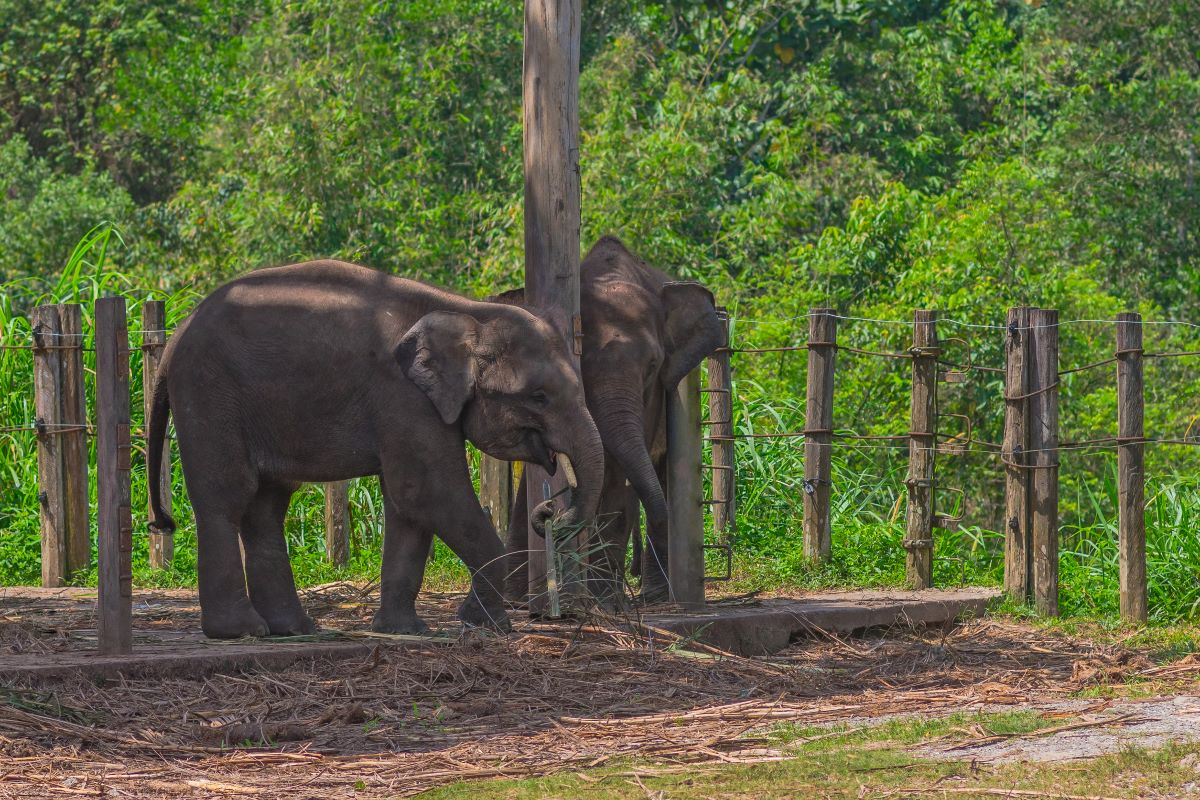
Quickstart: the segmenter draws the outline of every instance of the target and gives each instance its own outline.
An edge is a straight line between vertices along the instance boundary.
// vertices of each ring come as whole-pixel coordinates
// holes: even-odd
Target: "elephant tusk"
[[[556,460],[559,468],[563,470],[565,476],[568,484],[571,489],[578,489],[578,484],[577,479],[571,462],[569,458],[566,454],[560,452],[556,454]]]

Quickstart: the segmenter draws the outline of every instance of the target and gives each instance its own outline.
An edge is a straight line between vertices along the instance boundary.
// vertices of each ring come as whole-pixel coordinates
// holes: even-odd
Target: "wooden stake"
[[[326,559],[335,566],[345,566],[349,559],[349,536],[350,520],[349,497],[349,481],[338,481],[324,484],[325,506],[325,531]]]
[[[700,408],[699,369],[688,374],[667,397],[667,442],[669,510],[668,565],[670,594],[672,602],[685,607],[701,606],[704,602],[704,533],[702,461],[702,438]]]
[[[1145,542],[1145,507],[1143,332],[1140,313],[1118,313],[1116,330],[1117,360],[1119,560],[1120,609],[1123,619],[1144,624],[1148,619]]]
[[[1030,474],[1028,457],[1029,355],[1029,308],[1009,308],[1007,319],[1005,391],[1005,421],[1002,454],[1006,464],[1005,564],[1004,579],[1005,591],[1013,601],[1023,603],[1032,598],[1030,524]]]
[[[87,439],[87,413],[83,356],[84,340],[82,328],[82,307],[78,304],[60,305],[62,369],[62,449],[64,461],[64,486],[67,514],[67,569],[70,574],[89,569],[91,565],[91,543],[89,509],[89,455]]]
[[[805,557],[814,561],[827,561],[831,554],[830,496],[831,492],[831,451],[833,420],[833,403],[837,321],[834,310],[829,308],[814,308],[809,315],[809,327],[806,411],[803,544]]]
[[[165,305],[164,301],[146,300],[142,306],[144,429],[148,449],[149,422],[152,413],[153,395],[167,338],[165,328]],[[173,558],[173,535],[151,529],[150,537],[149,562],[151,567],[159,569],[169,569]],[[170,437],[164,433],[163,456],[159,476],[147,476],[147,481],[158,480],[163,508],[167,515],[171,513],[172,500],[171,487],[171,452]],[[151,518],[154,512],[148,509]]]
[[[1058,363],[1058,314],[1056,310],[1032,309],[1030,315],[1031,350],[1030,427],[1032,520],[1031,525],[1033,592],[1035,607],[1041,615],[1057,617],[1058,611]]]
[[[129,653],[131,649],[132,570],[131,566],[132,532],[130,471],[131,444],[130,439],[129,350],[125,299],[120,297],[97,299],[95,307],[96,341],[96,363],[98,526],[98,628],[99,649],[102,654]]]
[[[62,376],[62,331],[59,306],[48,305],[35,308],[30,318],[34,333],[34,394],[37,429],[38,473],[41,528],[42,587],[58,587],[64,585],[69,574],[68,559],[68,527],[69,511],[66,497],[64,451],[65,441],[62,436]]]
[[[709,432],[712,439],[711,459],[714,530],[728,539],[736,533],[736,508],[735,461],[732,416],[732,379],[729,349],[729,325],[728,316],[724,308],[717,308],[724,330],[722,348],[708,357],[707,366],[707,381]]]
[[[526,294],[530,307],[541,310],[562,335],[578,361],[581,332],[579,312],[580,208],[578,92],[581,0],[526,0],[523,74],[525,275]],[[585,590],[582,571],[587,538],[586,531],[559,546],[562,563],[559,579],[565,605]],[[538,616],[545,610],[545,541],[530,525],[529,553],[530,613]],[[543,469],[530,465],[527,489],[530,512],[542,501],[543,484],[548,480],[555,495],[566,485],[561,471],[551,480]]]
[[[909,452],[908,499],[904,546],[906,550],[906,582],[911,589],[924,589],[932,586],[934,483],[934,470],[936,447],[936,404],[937,360],[940,352],[936,329],[936,311],[916,310],[914,314]]]

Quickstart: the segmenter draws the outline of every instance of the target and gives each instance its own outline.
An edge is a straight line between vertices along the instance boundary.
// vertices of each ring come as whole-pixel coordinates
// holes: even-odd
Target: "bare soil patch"
[[[282,671],[248,670],[206,676],[105,681],[77,678],[46,685],[8,685],[0,711],[0,797],[106,796],[171,797],[257,796],[303,798],[410,796],[435,786],[473,777],[534,775],[600,765],[628,756],[683,762],[750,762],[781,757],[764,731],[779,721],[819,724],[907,713],[925,714],[1044,705],[1091,685],[1148,675],[1189,687],[1200,673],[1200,664],[1179,662],[1168,675],[1141,653],[985,619],[935,630],[894,629],[848,639],[815,633],[774,658],[725,657],[660,638],[652,642],[635,627],[610,617],[572,626],[535,625],[523,619],[510,637],[465,634],[449,643],[380,641],[367,657],[353,661],[298,663]],[[56,607],[52,599],[36,599],[21,609],[8,602],[0,627],[0,647],[12,650],[82,647],[92,626],[83,600]],[[342,584],[324,588],[305,599],[324,627],[364,627],[374,606],[369,588]],[[138,628],[166,638],[195,629],[194,602],[187,593],[165,593],[138,605]],[[430,597],[422,613],[449,628],[456,596]]]

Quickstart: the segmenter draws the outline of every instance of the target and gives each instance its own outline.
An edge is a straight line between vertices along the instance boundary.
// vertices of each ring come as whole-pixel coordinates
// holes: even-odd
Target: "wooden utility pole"
[[[732,381],[729,345],[729,319],[725,308],[717,308],[723,327],[722,347],[707,358],[708,425],[712,443],[711,459],[714,529],[728,540],[736,533],[736,494],[732,410]]]
[[[1058,473],[1059,469],[1058,430],[1058,311],[1033,308],[1030,314],[1031,351],[1030,430],[1029,435],[1031,460],[1032,510],[1031,533],[1032,551],[1032,578],[1035,609],[1044,616],[1058,616]]]
[[[539,310],[561,333],[578,363],[581,333],[579,311],[580,200],[578,91],[580,47],[581,0],[525,0],[523,87],[525,271],[526,294],[530,307]],[[542,614],[546,608],[546,550],[543,538],[530,526],[529,599],[531,613]],[[583,588],[581,535],[559,546],[563,566],[559,585],[564,595],[578,594]],[[553,480],[542,469],[530,464],[527,488],[530,511],[543,501],[544,488],[557,495],[566,485],[561,469]]]
[[[147,450],[149,450],[149,425],[152,414],[154,388],[156,384],[167,339],[165,327],[165,305],[164,301],[148,300],[142,304],[143,391],[144,409],[143,424]],[[149,565],[158,569],[169,569],[173,558],[173,533],[165,533],[152,528],[149,539]],[[158,480],[163,510],[170,515],[172,506],[171,471],[171,448],[169,435],[164,432],[163,455],[158,476],[147,475],[147,482]],[[153,512],[151,508],[148,515],[153,518]]]
[[[345,566],[349,560],[349,538],[350,520],[349,497],[349,481],[337,481],[324,484],[325,506],[325,531],[326,559],[335,566]]]
[[[1010,308],[1007,317],[1005,390],[1005,419],[1002,455],[1005,462],[1006,484],[1005,551],[1004,585],[1007,595],[1015,602],[1024,603],[1032,597],[1031,579],[1030,502],[1030,474],[1028,457],[1029,357],[1030,332],[1029,327],[1030,308]]]
[[[1120,313],[1117,318],[1116,336],[1118,421],[1118,486],[1120,612],[1125,620],[1142,623],[1148,618],[1145,542],[1145,503],[1143,334],[1141,315],[1137,313]]]
[[[480,504],[489,515],[497,531],[507,530],[512,507],[513,495],[512,463],[481,454],[480,467]]]
[[[699,369],[688,374],[666,398],[669,513],[668,567],[671,601],[686,608],[704,604],[704,536],[703,487],[701,471],[702,449]]]
[[[129,350],[125,298],[110,297],[97,300],[95,306],[96,342],[96,363],[98,538],[98,631],[99,650],[103,654],[129,653],[131,648],[132,569],[131,565],[132,529],[130,474],[131,456],[129,372]]]
[[[831,485],[831,453],[833,418],[833,403],[837,321],[834,310],[829,308],[816,308],[809,313],[809,327],[804,471],[803,542],[805,558],[815,561],[825,561],[831,557],[831,530],[830,507]]]

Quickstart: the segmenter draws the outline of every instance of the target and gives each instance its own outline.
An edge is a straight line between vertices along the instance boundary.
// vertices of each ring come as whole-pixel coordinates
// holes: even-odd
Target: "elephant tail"
[[[162,481],[156,479],[161,473],[170,410],[169,397],[166,376],[166,359],[154,385],[150,418],[147,422],[148,447],[147,454],[147,473],[150,504],[153,518],[150,522],[151,528],[160,533],[171,534],[176,528],[176,524],[172,516],[163,510]]]

